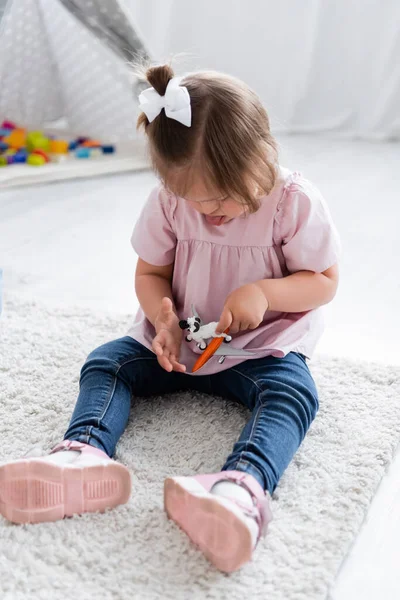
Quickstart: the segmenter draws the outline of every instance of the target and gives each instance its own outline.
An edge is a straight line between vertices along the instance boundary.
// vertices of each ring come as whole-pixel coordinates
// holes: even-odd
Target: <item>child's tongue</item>
[[[214,225],[222,225],[225,221],[225,216],[214,216],[205,215],[206,221],[211,224]]]

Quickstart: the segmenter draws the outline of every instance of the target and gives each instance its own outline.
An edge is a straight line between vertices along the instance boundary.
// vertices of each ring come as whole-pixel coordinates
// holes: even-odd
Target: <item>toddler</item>
[[[220,472],[187,476],[172,474],[164,483],[165,511],[220,571],[232,572],[248,561],[271,518],[269,499],[305,435],[318,410],[318,394],[307,364],[322,330],[320,307],[334,299],[338,280],[338,238],[328,210],[318,189],[300,174],[279,165],[276,144],[270,132],[268,116],[256,94],[240,80],[217,72],[195,72],[178,79],[167,64],[147,69],[148,88],[139,97],[141,112],[138,123],[147,135],[152,162],[161,182],[151,193],[132,234],[132,245],[138,256],[135,283],[140,309],[127,336],[107,343],[91,352],[81,370],[79,396],[64,439],[42,458],[26,457],[0,466],[0,513],[15,523],[51,521],[75,514],[104,510],[127,502],[132,489],[129,470],[111,458],[128,421],[132,396],[150,396],[190,389],[240,402],[250,410],[250,417]],[[217,333],[229,329],[233,339],[226,347],[226,356],[213,356],[199,372],[190,373],[201,351],[195,341],[186,341],[179,322],[193,315],[193,306],[202,323],[218,322]]]

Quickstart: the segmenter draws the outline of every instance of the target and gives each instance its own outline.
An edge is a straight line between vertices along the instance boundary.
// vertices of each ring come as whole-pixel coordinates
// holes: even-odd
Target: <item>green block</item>
[[[7,164],[7,158],[4,156],[0,156],[0,167],[1,167],[7,166],[8,162]]]
[[[34,131],[29,133],[28,134],[26,140],[26,146],[27,150],[31,152],[36,149],[41,149],[48,152],[50,145],[50,140],[39,131]]]

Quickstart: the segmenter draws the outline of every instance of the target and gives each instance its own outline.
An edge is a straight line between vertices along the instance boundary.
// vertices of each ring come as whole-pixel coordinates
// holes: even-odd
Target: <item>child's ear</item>
[[[186,329],[188,326],[188,324],[186,320],[180,320],[179,323],[179,327],[182,329]]]

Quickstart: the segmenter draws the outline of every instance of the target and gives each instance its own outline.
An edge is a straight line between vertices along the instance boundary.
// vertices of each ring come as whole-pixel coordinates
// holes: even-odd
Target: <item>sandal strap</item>
[[[228,476],[223,480],[229,480],[244,487],[249,493],[253,502],[253,507],[250,507],[237,500],[232,499],[243,511],[247,515],[253,517],[256,521],[259,527],[259,534],[257,540],[262,536],[265,537],[269,523],[272,519],[272,512],[270,506],[270,496],[268,492],[265,492],[254,478],[245,472],[241,472],[237,475]],[[262,490],[262,498],[260,498],[260,490]]]
[[[58,452],[61,450],[82,450],[80,449],[85,447],[84,446],[86,445],[81,442],[77,442],[76,440],[64,440],[55,446],[50,450],[50,454],[55,454],[53,453]]]

